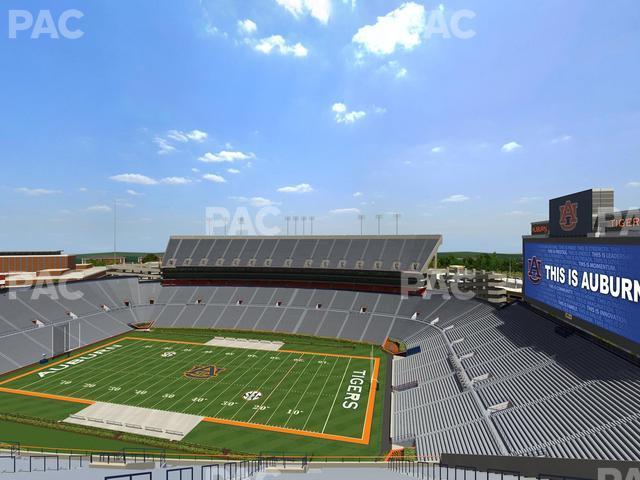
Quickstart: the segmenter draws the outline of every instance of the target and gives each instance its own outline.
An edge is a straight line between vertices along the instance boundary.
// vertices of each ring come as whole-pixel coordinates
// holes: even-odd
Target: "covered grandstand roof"
[[[172,236],[169,240],[163,262],[163,268],[188,267],[244,267],[267,268],[303,268],[349,270],[393,271],[411,270],[425,271],[442,241],[442,235],[395,235],[391,236],[231,236]]]

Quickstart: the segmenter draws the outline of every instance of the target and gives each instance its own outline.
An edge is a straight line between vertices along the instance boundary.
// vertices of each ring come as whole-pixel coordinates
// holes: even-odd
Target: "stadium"
[[[435,475],[435,468],[474,469],[514,474],[593,478],[593,465],[631,465],[640,459],[640,369],[638,365],[637,302],[585,288],[572,281],[571,270],[633,277],[638,260],[638,237],[603,232],[593,207],[614,215],[604,204],[593,205],[601,191],[592,190],[550,201],[549,233],[524,236],[524,298],[497,303],[458,291],[459,280],[428,275],[436,270],[440,235],[251,237],[172,236],[162,259],[160,282],[132,278],[97,279],[5,289],[0,296],[0,391],[4,459],[14,462],[27,452],[40,451],[72,463],[73,456],[110,463],[189,457],[192,462],[214,462],[225,476],[230,464],[253,470],[285,461],[302,468],[315,462],[382,464],[413,476]],[[603,256],[617,260],[606,265],[584,261]],[[577,211],[586,226],[572,220]],[[595,318],[593,306],[597,303],[601,314]]]
[[[640,480],[640,61],[640,2],[530,0],[119,0],[7,0],[0,9],[0,162],[0,480],[514,480]]]

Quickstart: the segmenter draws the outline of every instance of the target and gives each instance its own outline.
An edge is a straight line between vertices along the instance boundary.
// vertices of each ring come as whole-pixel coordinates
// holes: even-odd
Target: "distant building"
[[[19,251],[15,252],[0,252],[0,273],[21,272],[37,272],[42,270],[55,269],[74,269],[76,260],[74,255],[62,254],[62,251]]]

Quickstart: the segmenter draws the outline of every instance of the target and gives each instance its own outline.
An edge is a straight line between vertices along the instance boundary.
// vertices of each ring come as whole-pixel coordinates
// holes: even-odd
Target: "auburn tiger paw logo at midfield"
[[[225,368],[214,366],[216,365],[197,365],[182,374],[187,378],[198,379],[207,379],[216,377],[222,372],[226,370]]]

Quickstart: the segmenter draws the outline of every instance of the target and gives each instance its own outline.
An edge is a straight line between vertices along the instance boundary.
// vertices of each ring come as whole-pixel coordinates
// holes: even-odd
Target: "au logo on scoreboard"
[[[533,258],[528,259],[528,272],[527,272],[529,280],[534,284],[539,284],[542,279],[542,262],[535,256],[531,257]]]
[[[561,229],[566,232],[570,232],[574,230],[578,223],[578,203],[568,200],[563,204],[559,206],[560,213],[560,220],[559,220]]]
[[[197,365],[182,374],[187,378],[196,379],[207,379],[216,377],[222,372],[226,370],[225,368],[214,366],[216,365]]]

